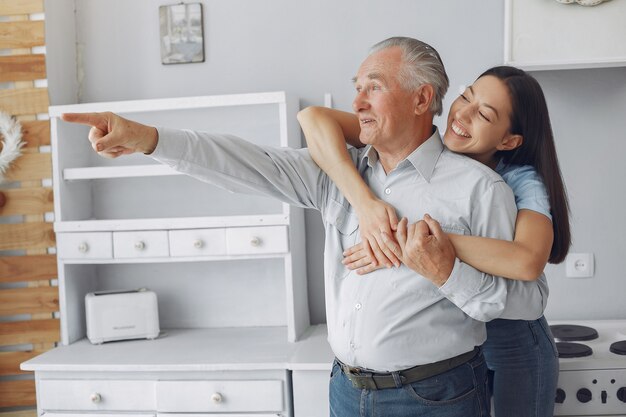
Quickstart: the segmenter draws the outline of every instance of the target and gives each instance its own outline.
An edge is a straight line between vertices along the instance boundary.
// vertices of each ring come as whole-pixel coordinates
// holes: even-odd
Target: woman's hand
[[[401,262],[397,256],[392,252],[384,242],[382,238],[382,233],[386,233],[389,236],[394,236],[398,222],[394,207],[376,198],[371,198],[354,206],[359,220],[359,228],[361,236],[363,248],[372,259],[374,266],[380,265],[388,267],[394,266],[399,267]]]
[[[349,270],[356,270],[358,275],[363,275],[378,269],[383,268],[383,265],[377,264],[375,259],[371,254],[371,252],[365,249],[365,243],[363,242],[351,247],[343,252],[344,258],[342,262]]]

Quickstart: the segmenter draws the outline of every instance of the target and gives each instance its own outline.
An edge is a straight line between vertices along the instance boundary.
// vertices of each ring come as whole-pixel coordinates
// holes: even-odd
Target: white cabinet
[[[126,411],[155,409],[156,402],[155,395],[155,381],[93,380],[75,380],[45,379],[38,382],[38,387],[40,391],[39,400],[39,406],[45,410],[110,411]]]
[[[216,381],[160,381],[157,385],[157,412],[187,412],[191,413],[206,412],[281,412],[284,404],[283,387],[282,381],[252,381],[248,380],[230,381]]]
[[[552,0],[540,1],[516,0],[506,0],[504,11],[504,64],[518,67],[532,71],[609,67],[626,66],[626,26],[623,19],[626,14],[626,3],[622,1],[608,1],[593,7],[586,7],[575,3],[569,4]]]
[[[87,139],[88,127],[61,122],[61,113],[112,111],[130,119],[151,125],[230,133],[262,145],[300,148],[301,142],[296,117],[298,101],[282,92],[71,105],[50,107],[55,201],[55,230],[57,234],[62,346],[22,365],[36,373],[40,414],[55,415],[69,411],[172,413],[242,413],[291,415],[291,388],[287,365],[294,343],[309,326],[303,211],[268,197],[232,193],[178,173],[144,155],[132,155],[111,160],[100,157],[92,149]],[[85,339],[84,297],[88,292],[138,288],[146,287],[157,293],[160,325],[165,333],[154,341],[129,341],[93,346]],[[66,380],[69,371],[78,371],[76,380]],[[223,372],[218,375],[205,375],[197,381],[206,370]]]
[[[100,259],[110,259],[113,257],[112,232],[92,232],[90,233],[71,233],[59,234],[56,239],[57,243],[57,251],[59,259],[89,259],[93,260]]]
[[[62,122],[61,113],[111,111],[133,120],[152,125],[231,133],[261,145],[301,147],[300,134],[295,116],[298,109],[297,101],[283,92],[150,100],[50,107],[53,153],[55,200],[55,228],[59,245],[59,273],[61,296],[62,342],[68,345],[85,336],[85,327],[82,309],[84,294],[93,291],[145,287],[153,289],[158,295],[161,322],[176,327],[205,328],[220,322],[215,310],[197,295],[188,298],[189,293],[208,290],[206,282],[212,281],[211,292],[230,302],[234,309],[220,312],[229,326],[286,326],[289,341],[294,342],[309,325],[305,267],[303,211],[268,197],[233,193],[178,173],[144,155],[131,155],[111,160],[96,155],[87,139],[88,127]],[[264,303],[280,306],[280,314],[273,308],[253,312],[244,307],[259,304],[254,290],[261,274],[273,293]],[[183,311],[193,309],[198,317],[196,321]],[[163,267],[163,263],[174,263],[175,267]],[[211,314],[210,323],[204,318]]]

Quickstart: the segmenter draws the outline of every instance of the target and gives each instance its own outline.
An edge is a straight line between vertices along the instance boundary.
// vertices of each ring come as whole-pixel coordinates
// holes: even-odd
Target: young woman
[[[452,103],[443,142],[450,150],[465,154],[495,169],[513,190],[518,208],[514,240],[510,242],[480,237],[449,234],[458,258],[483,272],[518,280],[535,280],[540,277],[547,262],[558,263],[563,261],[570,245],[569,212],[567,199],[558,163],[545,97],[537,81],[522,70],[504,66],[488,69]],[[353,206],[359,218],[362,244],[346,250],[344,263],[363,274],[382,266],[398,265],[401,257],[397,245],[385,243],[397,227],[398,221],[393,208],[376,197],[359,176],[346,151],[345,141],[354,146],[363,146],[358,139],[360,129],[359,122],[353,114],[322,108],[304,109],[298,116],[313,159],[330,176]],[[558,361],[553,339],[545,317],[532,321],[498,319],[487,323],[487,340],[483,346],[489,370],[496,416],[516,417],[552,416],[558,371]]]

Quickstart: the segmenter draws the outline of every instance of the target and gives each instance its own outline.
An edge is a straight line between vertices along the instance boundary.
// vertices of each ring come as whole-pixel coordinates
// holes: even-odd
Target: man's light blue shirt
[[[532,320],[541,317],[547,295],[537,283],[507,280],[482,273],[457,259],[448,281],[440,289],[402,264],[400,268],[382,269],[360,277],[341,263],[343,251],[360,241],[357,218],[353,209],[327,175],[314,163],[306,149],[260,147],[233,136],[160,128],[158,145],[151,157],[179,171],[230,190],[272,196],[291,204],[321,211],[326,233],[324,257],[326,309],[330,345],[338,358],[346,364],[382,371],[393,371],[446,359],[469,351],[484,342],[486,335],[484,321],[502,317]],[[444,149],[436,129],[434,134],[387,175],[383,169],[373,148],[349,149],[350,154],[361,175],[378,197],[396,207],[398,215],[407,217],[411,223],[420,220],[426,212],[440,222],[445,231],[511,240],[517,211],[511,190],[496,173],[480,163]]]

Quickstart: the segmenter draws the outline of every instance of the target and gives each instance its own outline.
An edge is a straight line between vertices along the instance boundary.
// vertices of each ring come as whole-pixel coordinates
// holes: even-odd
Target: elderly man
[[[96,152],[111,157],[141,151],[181,172],[228,189],[266,194],[296,205],[319,209],[326,228],[325,281],[329,342],[337,358],[333,365],[330,383],[330,411],[332,416],[489,416],[489,406],[486,393],[487,370],[479,346],[486,340],[484,321],[500,316],[506,307],[520,310],[518,316],[540,316],[542,308],[537,287],[520,281],[508,286],[502,278],[486,275],[457,260],[445,246],[431,245],[424,248],[421,275],[405,266],[378,270],[366,276],[357,276],[342,265],[342,252],[359,241],[358,222],[349,203],[309,156],[306,150],[263,148],[231,136],[145,126],[109,113],[64,115],[64,120],[91,125],[90,139]],[[510,190],[498,175],[479,163],[444,149],[433,122],[449,83],[438,53],[425,43],[409,38],[392,38],[375,45],[354,79],[357,93],[353,106],[361,121],[361,140],[370,146],[350,150],[354,164],[376,195],[393,205],[399,214],[415,222],[429,212],[446,230],[511,240],[517,210]]]

